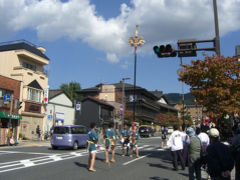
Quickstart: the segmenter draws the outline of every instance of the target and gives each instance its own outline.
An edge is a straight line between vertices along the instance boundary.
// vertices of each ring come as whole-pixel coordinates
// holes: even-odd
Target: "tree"
[[[160,125],[164,126],[175,125],[180,125],[180,121],[177,117],[177,116],[170,112],[169,112],[165,114],[161,113],[160,113],[156,116],[155,121],[157,121]]]
[[[180,80],[191,86],[191,93],[196,99],[197,103],[203,105],[203,106],[211,119],[216,122],[216,120],[223,121],[226,115],[233,115],[240,112],[240,80],[239,76],[240,68],[240,64],[235,57],[227,57],[211,56],[213,57],[206,56],[204,60],[192,60],[190,65],[183,65],[183,70],[179,74],[179,80]]]
[[[80,83],[73,81],[72,81],[68,84],[65,83],[61,84],[60,89],[64,91],[66,92],[64,93],[68,93],[67,94],[71,99],[72,100],[78,100],[82,97],[80,96],[75,92],[81,90],[81,88]]]

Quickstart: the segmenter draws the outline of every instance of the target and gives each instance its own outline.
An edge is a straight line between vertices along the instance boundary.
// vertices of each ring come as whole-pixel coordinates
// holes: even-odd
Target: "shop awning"
[[[23,117],[18,114],[14,113],[13,112],[11,116],[9,112],[6,112],[0,111],[0,118],[9,119],[23,119],[21,118]]]

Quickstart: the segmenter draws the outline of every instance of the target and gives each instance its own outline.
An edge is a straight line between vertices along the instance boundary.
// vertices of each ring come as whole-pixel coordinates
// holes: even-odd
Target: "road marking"
[[[152,153],[148,154],[144,156],[142,156],[140,157],[127,162],[123,163],[123,165],[126,165],[136,161],[144,158],[150,155],[152,155],[150,154]]]
[[[0,163],[0,173],[26,168],[35,166],[42,165],[59,161],[71,159],[81,156],[85,156],[89,154],[86,150],[79,150],[81,151],[77,151],[68,153],[57,154],[51,153],[42,153],[26,152],[12,151],[8,151],[8,153],[21,153],[34,154],[45,155],[45,156],[33,158],[22,160],[12,161],[8,162]],[[143,158],[150,155],[151,154],[146,154],[148,155],[143,156],[125,163],[122,165],[126,165],[135,161]],[[140,149],[145,148],[151,146],[149,145],[144,145],[140,147],[138,148]],[[105,151],[100,149],[101,150],[97,150],[97,153],[102,153]],[[120,149],[121,147],[122,146],[117,146],[116,149]],[[5,153],[7,151],[0,151]]]
[[[21,164],[22,164],[26,167],[30,167],[34,165],[34,163],[29,160],[23,160],[19,162],[21,162]]]
[[[151,147],[146,149],[144,150],[153,150],[154,148],[155,147]]]

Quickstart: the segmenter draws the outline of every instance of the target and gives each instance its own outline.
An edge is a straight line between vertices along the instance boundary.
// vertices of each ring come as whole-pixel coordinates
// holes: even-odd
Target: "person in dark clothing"
[[[234,161],[231,154],[230,148],[226,145],[220,142],[219,139],[219,131],[215,128],[211,128],[209,132],[210,140],[211,143],[210,144],[207,148],[207,162],[208,172],[210,175],[212,180],[231,180],[231,170],[233,169],[234,165]]]
[[[38,136],[39,141],[41,136],[41,131],[39,125],[37,125],[36,132],[36,133]]]
[[[234,136],[232,140],[232,149],[233,155],[235,162],[235,180],[240,180],[240,128],[236,129],[234,132]]]

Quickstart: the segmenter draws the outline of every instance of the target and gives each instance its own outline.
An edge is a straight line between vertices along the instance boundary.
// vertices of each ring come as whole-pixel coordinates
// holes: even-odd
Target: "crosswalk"
[[[26,168],[42,165],[55,162],[66,160],[88,155],[88,152],[85,150],[81,150],[72,152],[58,154],[48,153],[26,152],[14,151],[0,151],[0,157],[4,154],[9,154],[20,153],[27,154],[42,155],[41,157],[37,157],[21,160],[6,162],[0,163],[0,173],[16,170]],[[149,151],[154,149],[157,150],[160,148],[156,146],[146,145],[139,145],[139,150],[141,149],[145,151]],[[97,153],[101,153],[105,151],[104,147],[99,147],[101,148],[97,150]],[[118,144],[117,149],[119,149],[122,147],[119,145]]]

